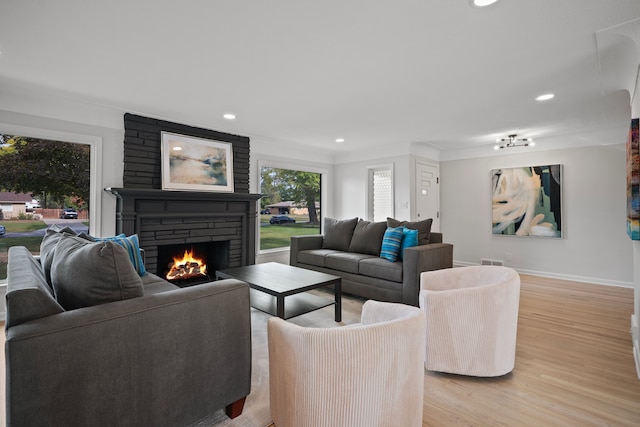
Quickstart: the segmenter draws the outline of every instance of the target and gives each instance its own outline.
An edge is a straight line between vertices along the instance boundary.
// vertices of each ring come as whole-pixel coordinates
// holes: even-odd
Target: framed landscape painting
[[[218,141],[170,133],[162,131],[161,136],[162,170],[162,190],[181,190],[227,192],[234,192],[233,173],[233,161],[232,144]]]
[[[531,237],[562,238],[562,233],[561,164],[497,169],[491,171],[492,181],[492,234]]]

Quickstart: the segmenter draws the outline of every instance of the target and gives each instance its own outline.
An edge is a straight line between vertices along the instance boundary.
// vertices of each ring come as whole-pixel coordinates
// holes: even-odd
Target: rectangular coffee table
[[[287,319],[334,304],[335,304],[335,322],[341,322],[341,278],[336,276],[283,264],[272,262],[226,269],[215,272],[217,279],[233,278],[249,283],[251,290],[251,306],[265,312],[283,319]],[[334,285],[334,300],[305,292],[310,290]]]

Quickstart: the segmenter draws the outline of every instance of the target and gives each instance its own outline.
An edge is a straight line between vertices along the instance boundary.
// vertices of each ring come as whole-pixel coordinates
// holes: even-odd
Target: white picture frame
[[[233,151],[231,143],[183,135],[167,132],[161,132],[162,190],[227,192],[234,192],[233,171]]]

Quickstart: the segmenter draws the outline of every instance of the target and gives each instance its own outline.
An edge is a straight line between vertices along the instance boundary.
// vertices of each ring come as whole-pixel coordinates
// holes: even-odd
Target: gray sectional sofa
[[[326,217],[324,224],[324,235],[295,236],[290,239],[290,265],[340,276],[342,280],[342,291],[348,293],[376,300],[418,305],[420,272],[453,267],[453,245],[443,242],[443,234],[430,231],[432,220],[414,222],[400,221],[390,218],[385,222],[373,223],[356,218],[340,221]],[[383,246],[382,244],[387,228],[404,227],[419,231],[418,245],[404,249],[402,258],[392,262],[380,256]]]
[[[222,280],[181,289],[148,272],[140,277],[129,260],[125,249],[113,242],[90,242],[61,232],[60,242],[44,251],[54,287],[49,286],[41,258],[34,257],[25,246],[9,248],[5,349],[6,369],[6,426],[88,426],[92,425],[145,426],[182,426],[191,424],[226,406],[228,416],[239,416],[251,385],[251,340],[249,290],[247,283],[235,280]],[[68,281],[64,298],[55,291],[62,291],[60,280]],[[74,286],[83,288],[75,298],[68,297]],[[50,256],[54,247],[65,251]],[[100,301],[108,293],[108,301]],[[114,287],[106,290],[107,283]]]

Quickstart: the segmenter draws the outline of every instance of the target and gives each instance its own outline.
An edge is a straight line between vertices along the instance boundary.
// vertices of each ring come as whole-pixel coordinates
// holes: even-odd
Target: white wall
[[[400,220],[409,220],[411,211],[410,176],[410,162],[412,158],[408,153],[398,156],[384,157],[362,161],[343,163],[334,166],[335,178],[334,192],[335,206],[335,218],[341,219],[357,217],[367,219],[368,168],[383,165],[393,164],[394,174],[394,217]]]
[[[633,286],[633,269],[631,241],[626,234],[626,155],[624,143],[615,145],[538,152],[533,149],[524,153],[463,160],[444,161],[440,163],[441,225],[445,240],[454,244],[454,263],[461,265],[478,264],[482,258],[505,260],[505,264],[521,272],[609,285]],[[491,231],[491,182],[490,171],[497,168],[541,165],[562,163],[562,227],[563,239],[529,238],[493,235]],[[511,253],[511,260],[506,260],[506,253]]]

